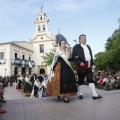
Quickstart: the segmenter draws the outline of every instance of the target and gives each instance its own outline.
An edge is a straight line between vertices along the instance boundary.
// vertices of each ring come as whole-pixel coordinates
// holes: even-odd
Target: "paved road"
[[[26,99],[27,97],[21,94],[21,90],[16,90],[16,84],[14,82],[13,86],[9,86],[5,88],[5,95],[4,96],[6,100],[13,100],[22,99]]]
[[[2,109],[6,109],[8,113],[4,114],[0,114],[0,120],[120,120],[120,90],[109,91],[99,90],[97,88],[97,92],[104,97],[103,99],[99,100],[92,100],[90,88],[88,86],[84,86],[83,88],[84,94],[84,99],[82,100],[78,99],[78,96],[70,97],[70,103],[64,103],[61,97],[60,101],[57,97],[51,97],[35,98],[31,98],[23,96],[20,91],[15,90],[15,87],[8,87],[6,88],[5,97],[7,100],[7,102],[6,103],[2,103]]]

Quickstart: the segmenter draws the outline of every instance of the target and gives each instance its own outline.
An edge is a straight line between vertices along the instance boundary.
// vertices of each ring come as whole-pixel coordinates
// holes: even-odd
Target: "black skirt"
[[[58,63],[59,61],[61,63],[60,76],[60,93],[62,94],[66,93],[70,93],[77,92],[77,90],[75,76],[72,69],[71,68],[63,59],[64,58],[59,57],[58,59]]]
[[[55,96],[73,96],[77,94],[77,90],[75,77],[73,72],[70,66],[60,57],[59,56],[58,60],[55,65],[53,69],[54,73],[54,77],[52,77],[51,82],[49,80],[46,88],[46,92],[48,95]]]

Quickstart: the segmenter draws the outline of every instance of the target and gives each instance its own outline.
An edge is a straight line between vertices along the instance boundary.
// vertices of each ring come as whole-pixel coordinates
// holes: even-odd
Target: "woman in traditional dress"
[[[41,98],[43,93],[44,85],[40,82],[38,77],[36,77],[33,88],[31,96],[31,98],[39,98],[37,97]]]
[[[30,96],[32,91],[32,83],[30,82],[30,78],[28,74],[27,74],[25,78],[25,84],[23,85],[22,94],[27,95],[25,96]]]
[[[24,83],[24,79],[22,75],[18,76],[17,75],[17,80],[16,89],[18,90],[22,90],[22,87]]]
[[[68,48],[66,48],[66,42],[63,40],[61,40],[59,44],[59,47],[57,48],[55,53],[54,56],[51,68],[52,72],[53,74],[54,72],[54,76],[51,78],[52,79],[48,81],[46,89],[46,93],[51,96],[58,96],[58,98],[63,97],[64,102],[69,103],[69,101],[68,96],[72,96],[76,95],[77,91],[76,82],[74,74],[72,68],[68,59],[70,58],[70,54],[68,50]]]

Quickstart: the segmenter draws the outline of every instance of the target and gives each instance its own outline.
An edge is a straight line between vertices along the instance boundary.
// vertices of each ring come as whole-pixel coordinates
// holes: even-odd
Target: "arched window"
[[[29,75],[31,75],[32,70],[33,69],[29,68]]]
[[[43,68],[40,69],[40,74],[44,74],[43,73],[45,74],[45,69]]]
[[[39,24],[38,29],[38,31],[41,31],[41,28]]]
[[[23,67],[21,69],[21,74],[24,75],[26,74],[26,69],[27,68]]]
[[[40,18],[42,21],[42,16]]]
[[[45,25],[43,25],[43,30],[45,30]]]

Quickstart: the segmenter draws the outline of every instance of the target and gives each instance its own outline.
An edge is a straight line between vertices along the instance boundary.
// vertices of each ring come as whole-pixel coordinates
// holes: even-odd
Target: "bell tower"
[[[33,56],[36,66],[34,67],[36,71],[36,73],[39,73],[40,69],[44,68],[46,71],[46,73],[49,73],[50,69],[49,66],[46,65],[42,62],[44,61],[42,56],[46,53],[49,53],[52,48],[53,50],[53,42],[55,41],[55,37],[52,37],[52,33],[48,28],[48,24],[49,20],[47,16],[42,10],[43,7],[41,7],[41,11],[38,13],[37,17],[34,22],[35,24],[35,33],[34,33],[32,38],[30,42],[32,45],[33,43],[33,48],[34,52]]]
[[[36,19],[34,23],[36,24],[36,35],[39,34],[43,34],[48,32],[48,24],[49,20],[47,16],[46,15],[42,10],[43,7],[41,7],[41,12],[39,12]]]

